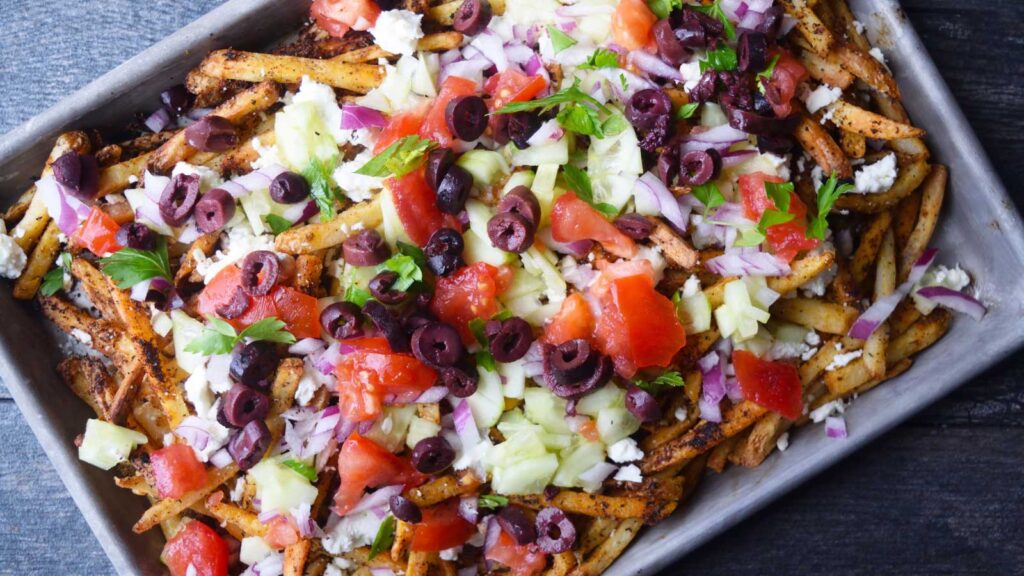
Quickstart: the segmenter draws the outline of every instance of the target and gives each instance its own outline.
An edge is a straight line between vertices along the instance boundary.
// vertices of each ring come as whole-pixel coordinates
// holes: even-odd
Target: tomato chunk
[[[765,361],[748,351],[734,350],[732,357],[737,379],[744,397],[748,400],[778,413],[792,421],[800,417],[802,410],[802,387],[798,371],[793,365],[782,362]]]
[[[410,354],[392,352],[385,339],[377,337],[346,340],[345,345],[352,350],[345,354],[335,370],[342,414],[349,421],[361,422],[376,419],[381,413],[385,398],[392,397],[394,403],[409,403],[436,382],[436,373]]]
[[[424,477],[416,471],[408,461],[389,452],[380,445],[354,432],[342,445],[337,460],[340,483],[333,502],[333,508],[336,513],[343,516],[353,509],[362,497],[366,489],[401,484],[407,488],[416,486],[424,482]]]
[[[413,534],[411,545],[412,551],[434,552],[454,547],[463,544],[476,533],[476,526],[468,522],[458,514],[458,499],[451,499],[443,503],[422,510],[422,521],[413,525]]]
[[[476,94],[476,83],[471,80],[456,76],[449,76],[444,81],[437,97],[434,101],[419,132],[420,137],[436,141],[441,147],[450,147],[455,139],[447,125],[446,116],[446,110],[449,103],[457,97]]]
[[[631,51],[643,48],[653,44],[652,28],[657,21],[657,16],[650,10],[645,0],[621,0],[612,16],[611,27],[613,37],[616,43]]]
[[[511,102],[525,102],[533,99],[546,89],[548,82],[540,75],[530,76],[513,69],[507,69],[506,71],[496,74],[488,79],[484,87],[485,92],[492,97],[489,103],[491,110],[497,110]]]
[[[360,31],[365,31],[372,27],[381,11],[375,0],[315,0],[311,8],[311,15],[319,27],[334,37],[343,37],[351,28]]]
[[[202,487],[206,483],[207,475],[205,466],[199,461],[191,447],[183,444],[174,444],[157,450],[150,455],[150,461],[154,487],[162,498],[178,498],[191,491]]]
[[[88,217],[73,234],[72,240],[76,245],[87,249],[97,256],[104,256],[116,252],[123,247],[116,240],[116,236],[119,226],[115,220],[96,207],[92,207]]]
[[[168,566],[171,576],[224,576],[228,575],[229,551],[227,542],[211,528],[199,520],[192,520],[187,523],[170,539],[166,542],[161,555],[161,560]]]
[[[277,317],[285,323],[288,331],[294,335],[296,339],[313,338],[319,338],[321,334],[317,298],[292,287],[284,286],[278,286],[272,294]]]
[[[497,296],[505,291],[511,281],[512,273],[507,267],[498,268],[486,263],[481,262],[460,269],[453,274],[438,279],[430,306],[435,315],[440,319],[457,327],[465,342],[471,342],[473,338],[468,326],[469,322],[476,318],[489,319],[499,311]]]
[[[436,207],[437,193],[426,182],[424,169],[421,168],[399,178],[390,178],[385,181],[385,187],[390,194],[403,227],[411,240],[420,247],[424,246],[433,233],[442,227],[461,228],[456,219],[443,213]]]
[[[581,240],[596,240],[609,252],[622,258],[631,258],[636,255],[638,249],[634,241],[619,230],[599,212],[584,201],[578,198],[575,193],[570,191],[559,197],[554,203],[551,216],[552,237],[559,242],[573,242]]]
[[[374,147],[374,154],[378,154],[395,142],[407,136],[418,134],[421,127],[423,126],[430,107],[430,103],[423,103],[422,105],[392,116],[387,126],[382,130]]]
[[[321,332],[317,299],[298,290],[287,286],[277,286],[271,294],[264,296],[249,297],[249,306],[240,316],[224,320],[240,331],[260,320],[270,317],[276,317],[285,323],[285,329],[299,339],[320,337]],[[241,283],[241,270],[234,266],[228,266],[216,274],[198,296],[197,311],[204,316],[208,315],[219,316],[216,309],[230,302]]]
[[[485,554],[485,559],[496,561],[510,568],[516,576],[531,576],[538,573],[546,567],[546,555],[535,546],[517,544],[511,536],[502,529],[495,544]]]
[[[798,253],[816,248],[819,243],[816,239],[806,237],[806,220],[807,208],[795,192],[790,192],[790,200],[789,213],[794,215],[794,220],[770,226],[765,233],[769,251],[790,262]],[[745,217],[758,222],[766,209],[777,209],[774,201],[766,193],[765,182],[782,183],[783,179],[758,172],[739,176],[739,186],[742,197]]]
[[[542,338],[543,342],[556,346],[564,342],[575,339],[585,339],[590,340],[593,334],[595,319],[585,298],[579,293],[571,293],[563,302],[559,310],[545,327]]]
[[[276,516],[269,521],[264,539],[271,548],[278,550],[283,549],[290,545],[298,542],[301,536],[291,516]]]
[[[792,101],[800,84],[810,75],[807,70],[789,51],[778,49],[769,53],[773,56],[778,55],[779,59],[765,88],[765,94],[775,113],[779,118],[788,116],[793,112]]]
[[[654,289],[653,279],[645,275],[636,275],[616,279],[611,283],[610,290],[601,300],[602,314],[598,320],[596,334],[597,346],[613,360],[617,372],[625,378],[632,377],[639,368],[658,366],[667,368],[675,355],[686,343],[686,334],[678,319],[672,302]]]

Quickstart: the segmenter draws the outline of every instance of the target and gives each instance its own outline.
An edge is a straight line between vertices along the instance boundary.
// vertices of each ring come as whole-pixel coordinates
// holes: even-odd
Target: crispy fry
[[[306,564],[311,547],[311,542],[307,539],[302,539],[298,542],[290,545],[286,547],[284,555],[284,565],[283,576],[303,576]]]
[[[749,434],[740,442],[736,446],[729,455],[729,461],[737,465],[751,468],[759,466],[776,447],[778,438],[790,428],[793,423],[775,412],[765,415],[752,426]]]
[[[854,81],[853,75],[844,69],[834,54],[824,57],[818,55],[811,51],[802,51],[798,55],[801,62],[807,69],[811,77],[823,83],[846,90]]]
[[[407,576],[428,576],[431,564],[433,553],[412,551],[409,555],[407,568],[405,572]]]
[[[649,218],[654,225],[650,238],[653,243],[661,248],[664,256],[669,264],[674,267],[686,270],[692,269],[697,264],[698,254],[689,244],[666,223],[659,219]]]
[[[738,435],[727,439],[710,451],[707,464],[707,467],[717,473],[721,473],[725,468],[728,463],[728,457],[743,436],[743,434]]]
[[[276,238],[276,249],[289,254],[306,254],[339,245],[352,233],[364,228],[374,228],[382,222],[379,194],[371,200],[351,207],[327,222],[319,222],[287,230]]]
[[[267,532],[267,525],[259,520],[256,514],[231,503],[223,502],[223,494],[218,492],[210,495],[205,501],[206,507],[210,515],[223,525],[228,524],[233,525],[246,536],[264,536]]]
[[[850,270],[853,280],[858,286],[862,286],[866,283],[870,270],[875,264],[876,258],[892,222],[892,213],[888,211],[878,212],[860,237],[860,241],[851,259]]]
[[[906,162],[920,160],[927,160],[930,155],[928,148],[920,138],[894,139],[887,144]],[[904,123],[909,123],[909,118],[899,101],[891,98],[880,92],[873,92],[872,97],[880,113],[888,118]]]
[[[112,359],[117,365],[126,366],[131,364],[132,349],[130,343],[116,324],[102,319],[93,318],[90,314],[62,299],[54,296],[48,297],[40,296],[38,299],[43,315],[59,327],[64,332],[73,336],[77,330],[87,335],[92,347],[105,356]]]
[[[604,571],[621,553],[636,536],[642,525],[639,519],[625,519],[609,533],[607,538],[596,548],[592,554],[570,573],[573,576],[596,576]]]
[[[805,114],[801,119],[794,134],[797,140],[821,168],[825,174],[836,173],[838,178],[848,178],[852,176],[852,171],[849,161],[839,146],[822,126],[812,117]]]
[[[809,6],[805,0],[779,0],[782,6],[788,14],[797,20],[796,29],[814,52],[820,56],[824,56],[828,54],[833,44],[834,39],[832,34]]]
[[[903,139],[923,136],[925,132],[921,129],[902,122],[898,122],[874,113],[841,100],[834,103],[831,107],[832,112],[831,121],[839,128],[877,140],[890,140]]]
[[[36,192],[25,209],[24,215],[14,228],[10,230],[10,235],[15,241],[27,254],[33,247],[46,228],[50,218],[43,194],[38,193],[38,187]],[[70,151],[85,155],[92,149],[88,136],[83,132],[67,132],[58,137],[41,174],[41,179],[47,179],[52,173],[51,165],[59,157]]]
[[[852,45],[839,43],[834,49],[837,56],[844,68],[876,90],[894,98],[900,98],[900,93],[897,85],[888,70],[877,60],[865,51]]]
[[[845,194],[836,201],[835,209],[869,213],[877,213],[891,208],[904,198],[910,194],[921,184],[928,174],[930,167],[922,160],[901,167],[893,186],[887,191],[874,194]]]
[[[921,185],[921,202],[917,222],[901,250],[899,261],[899,276],[901,280],[905,279],[914,263],[924,252],[935,230],[945,193],[948,173],[944,165],[932,165],[932,170]]]
[[[646,474],[657,472],[690,459],[709,450],[727,438],[731,437],[743,430],[767,412],[766,409],[751,402],[745,401],[731,406],[723,410],[723,420],[722,424],[702,421],[684,435],[665,444],[648,453],[641,463],[641,469]]]
[[[883,377],[887,369],[886,361],[886,351],[889,341],[889,330],[888,325],[883,323],[875,331],[865,342],[862,358],[869,374],[874,379]]]
[[[212,255],[219,240],[220,232],[212,232],[202,235],[195,239],[180,259],[179,267],[175,274],[174,284],[179,287],[189,281],[196,268],[201,256],[208,257]]]
[[[841,131],[839,145],[850,158],[864,158],[866,151],[866,139],[862,135],[847,131]]]
[[[223,468],[214,468],[208,471],[206,483],[200,488],[189,492],[180,498],[174,499],[163,499],[158,501],[145,512],[142,517],[133,527],[133,531],[137,533],[144,533],[166,519],[170,518],[180,513],[194,504],[202,500],[211,492],[238,473],[237,465],[232,463]]]
[[[147,164],[151,156],[151,151],[135,157],[104,168],[100,172],[97,197],[102,197],[112,194],[121,192],[130,186],[133,177],[141,181]]]
[[[381,67],[375,64],[362,64],[350,63],[333,60],[322,60],[292,56],[266,54],[225,49],[211,52],[198,68],[201,74],[214,78],[252,82],[263,82],[268,80],[284,84],[297,84],[305,77],[330,86],[359,93],[365,93],[379,85],[384,76]]]
[[[448,31],[426,35],[417,42],[417,50],[423,52],[442,52],[459,47],[464,37],[460,32]],[[374,62],[381,58],[390,58],[396,56],[380,48],[378,45],[374,44],[369,46],[346,52],[332,58],[335,62],[350,63]]]
[[[313,295],[318,295],[322,292],[321,283],[321,279],[323,271],[323,259],[315,255],[303,254],[296,257],[296,272],[295,287],[304,292]]]
[[[782,295],[789,294],[801,286],[832,267],[835,260],[835,250],[829,250],[821,252],[809,253],[802,258],[791,263],[791,272],[788,276],[776,277],[767,278],[768,287]]]
[[[894,236],[891,228],[885,235],[878,258],[874,288],[875,301],[891,294],[895,291],[897,281],[896,274],[895,247]],[[881,376],[880,372],[877,376]]]
[[[61,362],[57,367],[58,371],[69,388],[93,410],[98,417],[102,418],[106,415],[110,400],[113,394],[113,383],[106,369],[98,359],[86,357],[69,357]]]
[[[14,282],[13,293],[14,299],[29,300],[34,298],[42,282],[45,275],[53,265],[60,251],[61,246],[59,237],[61,233],[55,221],[50,221],[46,227],[37,244],[30,254],[26,265],[20,277]]]
[[[936,309],[930,314],[914,323],[904,332],[892,340],[886,352],[887,364],[891,366],[904,359],[930,346],[935,342],[948,330],[951,318],[950,313],[943,309]]]
[[[22,219],[27,211],[36,193],[36,187],[33,185],[20,195],[18,199],[3,213],[2,218],[3,222],[9,227],[13,227],[17,221]]]
[[[772,317],[795,323],[812,328],[818,331],[833,334],[845,334],[856,319],[859,314],[857,309],[821,300],[796,297],[789,299],[780,299],[772,307]]]
[[[448,499],[475,491],[482,482],[472,472],[465,472],[457,476],[449,475],[440,477],[408,491],[406,497],[416,505],[422,507],[427,507],[444,501]]]

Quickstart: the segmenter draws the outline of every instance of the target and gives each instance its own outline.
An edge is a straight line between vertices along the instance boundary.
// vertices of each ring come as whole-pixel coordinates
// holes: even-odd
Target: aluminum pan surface
[[[897,3],[890,0],[852,0],[853,9],[890,60],[912,118],[929,132],[928,140],[936,159],[950,166],[952,190],[936,240],[942,263],[960,262],[974,277],[991,311],[980,324],[958,316],[948,337],[923,354],[910,372],[860,398],[846,413],[852,436],[845,441],[828,440],[818,427],[795,434],[788,451],[771,456],[759,469],[733,469],[709,479],[680,512],[642,536],[608,572],[615,575],[654,573],[951,391],[1013,351],[1024,339],[1023,306],[1013,297],[1024,294],[1024,239],[1020,219],[978,143]],[[114,125],[151,106],[161,89],[179,80],[210,49],[227,46],[258,47],[270,43],[279,31],[303,19],[307,0],[232,0],[6,135],[0,142],[0,205],[6,205],[31,182],[57,134],[68,128]],[[122,574],[163,574],[159,560],[160,538],[155,534],[136,536],[129,529],[144,508],[143,500],[113,486],[108,473],[78,462],[72,442],[88,412],[52,371],[61,353],[32,308],[12,301],[9,290],[0,290],[0,374],[117,571]],[[985,344],[963,353],[965,342]]]

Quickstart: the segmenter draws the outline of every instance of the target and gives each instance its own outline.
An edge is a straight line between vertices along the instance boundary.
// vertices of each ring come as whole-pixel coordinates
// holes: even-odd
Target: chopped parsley
[[[403,176],[411,172],[420,166],[426,154],[437,145],[433,140],[422,139],[415,135],[411,135],[397,140],[355,172],[357,174],[374,177]]]
[[[489,371],[493,372],[497,370],[496,362],[489,350],[489,341],[485,333],[485,329],[486,321],[480,318],[475,318],[468,323],[469,330],[482,348],[482,349],[474,354],[477,365]]]
[[[687,119],[692,117],[700,106],[700,104],[696,102],[688,103],[681,106],[676,113],[675,118],[679,120]]]
[[[44,275],[42,283],[40,287],[40,292],[46,296],[51,296],[63,288],[65,276],[70,273],[71,257],[70,253],[64,252],[57,258],[57,267],[49,271]]]
[[[611,50],[604,48],[598,48],[590,55],[584,63],[579,65],[576,69],[591,69],[614,68],[619,68],[618,54]]]
[[[293,459],[289,459],[282,462],[282,464],[300,475],[311,482],[317,482],[317,473],[314,467],[300,461]]]
[[[555,118],[562,127],[573,132],[602,139],[609,135],[615,135],[625,129],[626,125],[620,119],[614,119],[615,115],[612,110],[579,88],[581,81],[577,78],[571,86],[544,98],[525,102],[511,102],[493,113],[498,114],[508,114],[529,111],[538,111],[542,114],[564,105]],[[601,120],[601,113],[609,116],[608,120]]]
[[[773,75],[776,66],[781,56],[777,54],[771,60],[767,67],[762,71],[757,74],[757,84],[759,92],[764,94],[766,90],[764,84],[765,81],[769,81]]]
[[[648,381],[639,378],[632,380],[633,384],[640,388],[651,391],[661,387],[684,387],[685,381],[681,374],[677,371],[666,371],[652,380]]]
[[[710,210],[720,206],[726,202],[724,196],[718,187],[714,182],[707,182],[707,183],[691,187],[691,194],[699,200],[705,207],[705,214]]]
[[[722,23],[726,35],[728,39],[733,40],[737,38],[735,27],[727,17],[721,5],[721,0],[716,0],[712,5],[700,5],[688,6],[692,9],[710,16],[718,20]]]
[[[382,522],[372,542],[368,558],[371,560],[383,551],[390,549],[394,542],[396,523],[396,518],[392,515],[388,515]]]
[[[359,287],[353,284],[347,287],[343,296],[343,300],[355,304],[361,308],[370,300],[372,299],[372,294],[367,290]]]
[[[201,334],[186,346],[185,351],[201,354],[206,356],[229,353],[236,344],[246,339],[253,341],[259,340],[287,344],[293,344],[296,340],[295,336],[285,330],[285,323],[274,316],[257,321],[239,333],[228,323],[213,316],[207,316],[208,323]]]
[[[553,52],[557,54],[577,44],[577,41],[552,25],[548,25],[547,30],[552,44]]]
[[[131,248],[124,248],[109,256],[99,260],[101,270],[113,280],[119,288],[126,289],[146,280],[161,277],[170,281],[174,276],[169,262],[166,239],[162,237],[158,239],[156,249],[151,251]]]
[[[591,180],[586,172],[570,164],[563,166],[563,177],[567,186],[576,193],[577,197],[583,200],[594,208],[599,212],[606,217],[611,218],[617,215],[619,210],[609,204],[601,202],[595,202],[593,196],[593,190]]]
[[[292,222],[281,216],[274,214],[268,214],[264,216],[264,220],[276,236],[291,228]]]
[[[478,497],[478,506],[487,509],[493,509],[506,506],[510,503],[508,497],[492,494],[485,494]]]
[[[708,70],[725,71],[730,71],[736,69],[738,65],[738,57],[736,51],[727,45],[722,44],[714,49],[707,51],[705,59],[699,62],[699,69],[702,74]]]
[[[829,178],[817,191],[817,212],[810,220],[807,230],[806,237],[824,240],[827,227],[827,216],[840,196],[853,190],[854,186],[848,182],[840,184],[836,173],[834,170]]]
[[[320,210],[322,220],[327,220],[333,217],[335,213],[335,201],[337,196],[333,182],[332,175],[338,160],[337,154],[325,162],[317,158],[313,158],[302,174],[309,184],[311,196]]]
[[[683,0],[647,0],[648,7],[660,20],[668,17],[672,11],[683,8]]]

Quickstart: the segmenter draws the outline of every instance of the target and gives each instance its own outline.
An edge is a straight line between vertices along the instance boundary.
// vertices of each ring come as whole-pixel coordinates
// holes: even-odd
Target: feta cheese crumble
[[[878,47],[874,47],[869,50],[869,54],[875,59],[884,65],[886,64],[886,60],[884,55]]]
[[[624,466],[619,469],[614,476],[614,480],[622,482],[631,482],[638,483],[644,481],[640,469],[635,465],[629,464],[631,465]]]
[[[789,434],[790,433],[786,432],[779,436],[776,442],[776,446],[779,451],[783,452],[787,450],[789,446]]]
[[[4,233],[0,233],[0,277],[15,279],[19,277],[27,264],[27,258],[25,253],[12,237]]]
[[[860,193],[875,193],[887,191],[892,187],[897,176],[897,167],[895,155],[889,154],[877,162],[864,166],[855,173],[855,192]]]
[[[861,357],[863,354],[863,350],[857,350],[852,352],[836,354],[830,363],[825,369],[825,371],[830,372],[847,365],[854,360]]]
[[[608,454],[610,459],[617,463],[623,463],[636,461],[643,458],[644,452],[638,446],[636,441],[631,438],[625,438],[612,444],[608,448]]]
[[[404,55],[415,54],[418,40],[424,36],[421,26],[422,15],[406,10],[388,10],[380,13],[374,26],[370,31],[379,47],[390,53]]]
[[[808,112],[813,114],[837,101],[842,96],[842,90],[837,87],[832,87],[826,84],[822,84],[805,95],[804,99]]]

